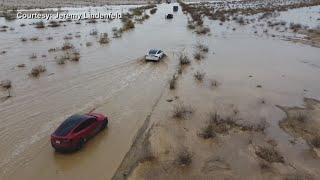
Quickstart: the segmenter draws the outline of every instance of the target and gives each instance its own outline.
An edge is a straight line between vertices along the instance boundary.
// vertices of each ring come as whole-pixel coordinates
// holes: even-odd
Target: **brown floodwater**
[[[8,22],[0,18],[0,24],[15,28],[14,30],[0,33],[0,50],[8,53],[0,55],[0,79],[10,79],[13,84],[12,92],[13,97],[8,99],[2,98],[0,104],[0,179],[110,179],[113,175],[129,148],[138,128],[141,126],[153,105],[165,89],[176,65],[179,52],[183,51],[191,57],[197,41],[209,45],[210,51],[202,65],[193,62],[195,68],[205,71],[207,76],[213,77],[222,84],[219,94],[221,101],[228,101],[241,107],[248,117],[255,114],[249,110],[257,105],[253,103],[259,98],[265,98],[271,106],[262,110],[259,114],[279,120],[285,115],[272,105],[295,106],[302,106],[304,97],[320,98],[320,86],[318,82],[320,73],[320,51],[316,48],[300,44],[295,44],[266,35],[254,35],[248,26],[242,27],[230,21],[221,26],[215,21],[204,22],[211,28],[210,36],[199,36],[186,28],[188,18],[180,11],[174,14],[174,20],[164,20],[165,14],[172,11],[172,5],[158,5],[158,11],[142,24],[137,24],[135,30],[124,33],[120,39],[112,39],[109,44],[99,45],[97,37],[89,35],[93,29],[97,29],[99,33],[108,32],[111,37],[111,27],[120,27],[122,23],[118,20],[89,24],[84,21],[79,25],[72,22],[64,22],[65,26],[54,28],[37,29],[30,25],[20,27],[21,22],[29,25],[30,21],[17,20]],[[53,151],[49,141],[50,133],[67,117],[75,113],[87,112],[92,109],[108,115],[110,119],[110,127],[88,142],[83,150],[72,154],[60,154]],[[81,57],[80,62],[68,62],[64,65],[58,65],[54,59],[61,51],[50,53],[48,49],[62,46],[64,39],[71,32],[73,39],[69,40],[80,51]],[[142,63],[138,60],[151,48],[162,48],[169,56],[160,64]],[[288,137],[277,125],[275,120],[268,134],[286,142]],[[45,65],[48,70],[38,78],[32,78],[28,74],[34,65]],[[194,79],[188,76],[185,84],[191,84],[184,89],[185,95],[191,96],[197,90],[191,87]],[[21,37],[32,38],[38,36],[40,41],[20,42]],[[111,6],[116,11],[125,11],[130,6]],[[76,8],[69,11],[86,11],[88,8]],[[34,52],[38,55],[36,59],[29,59]],[[26,64],[25,68],[18,68],[17,64]],[[86,47],[86,42],[93,42],[92,46]],[[54,40],[46,40],[50,36]],[[261,89],[255,87],[262,84]],[[75,38],[78,33],[81,38]],[[232,27],[238,28],[233,32]],[[104,11],[103,7],[97,10]],[[1,96],[6,96],[5,91]]]

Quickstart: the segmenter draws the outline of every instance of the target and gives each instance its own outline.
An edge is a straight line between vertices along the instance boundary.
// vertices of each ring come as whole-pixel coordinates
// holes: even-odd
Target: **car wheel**
[[[103,130],[107,127],[108,123],[108,119],[106,117],[102,125],[101,130]]]
[[[79,143],[77,145],[76,150],[80,150],[84,145],[85,143],[85,139],[80,139]]]

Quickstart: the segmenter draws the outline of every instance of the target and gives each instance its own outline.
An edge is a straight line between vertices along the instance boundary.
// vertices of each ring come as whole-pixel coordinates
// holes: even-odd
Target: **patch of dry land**
[[[46,8],[68,7],[91,6],[115,5],[124,4],[142,4],[155,3],[155,1],[151,0],[95,0],[91,1],[81,0],[4,0],[0,2],[0,9],[8,9],[12,8],[23,9]]]
[[[286,112],[286,116],[287,116],[284,120],[280,122],[280,127],[290,134],[296,138],[301,138],[305,140],[308,144],[310,148],[315,154],[315,156],[320,157],[320,131],[319,133],[320,123],[319,119],[320,113],[320,102],[316,100],[307,98],[303,101],[305,101],[305,108],[295,107],[279,107]]]
[[[105,5],[109,3],[125,3],[130,1],[95,1],[99,7],[87,7],[92,2],[84,1],[26,1],[15,1],[2,1],[4,7],[13,6],[17,8],[52,7],[63,6],[57,9],[12,10],[12,7],[1,12],[0,25],[0,180],[26,179],[39,180],[74,179],[82,180],[163,179],[233,179],[315,180],[320,179],[320,83],[319,34],[320,0],[287,1],[271,0],[188,2],[179,2],[139,5]],[[91,111],[107,114],[109,120],[109,127],[87,142],[80,151],[67,154],[55,152],[50,143],[50,135],[69,115]],[[14,18],[16,12],[66,13],[81,14],[85,12],[110,12],[122,14],[122,19],[61,19],[57,20],[21,19]],[[159,62],[146,62],[144,56],[152,48],[160,48],[167,55]],[[174,14],[172,19],[165,18],[168,13]],[[178,6],[179,11],[173,12],[173,5]],[[148,1],[133,1],[139,3]]]

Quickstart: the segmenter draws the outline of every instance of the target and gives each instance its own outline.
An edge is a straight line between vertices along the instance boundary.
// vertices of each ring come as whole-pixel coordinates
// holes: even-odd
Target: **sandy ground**
[[[0,112],[0,159],[0,179],[172,179],[320,179],[319,168],[320,164],[317,143],[319,111],[320,85],[314,82],[319,82],[319,49],[307,43],[294,43],[285,40],[280,35],[272,36],[273,31],[271,27],[254,28],[250,24],[246,26],[233,21],[223,22],[205,19],[204,26],[212,29],[209,33],[200,35],[194,30],[187,28],[189,17],[180,11],[174,14],[174,20],[165,20],[164,15],[172,10],[172,5],[160,4],[155,15],[145,12],[151,16],[142,23],[135,22],[135,29],[124,32],[120,38],[112,38],[112,27],[122,27],[121,20],[107,21],[99,20],[95,23],[82,22],[61,22],[59,27],[51,28],[46,21],[44,28],[35,28],[34,21],[8,21],[0,19],[1,28],[0,47],[0,78],[12,80],[12,97],[7,98],[7,91],[1,91]],[[81,151],[71,154],[62,154],[54,152],[49,143],[50,133],[70,114],[87,112],[93,109],[97,112],[105,113],[110,118],[110,126],[86,144]],[[64,52],[61,48],[65,42],[70,42],[81,56],[78,62],[67,60],[64,65],[56,62]],[[166,52],[167,56],[161,63],[145,63],[141,57],[151,47],[158,47]],[[30,70],[37,65],[44,65],[47,69],[37,77],[30,77]],[[179,69],[179,60],[181,52],[190,58],[190,64]],[[208,47],[208,52],[204,51],[200,61],[195,58],[199,43]],[[108,32],[110,40],[108,44],[99,44],[99,33]],[[116,6],[114,11],[126,11],[129,6]],[[174,75],[176,79],[175,87],[171,90],[169,82]],[[186,107],[180,116],[174,115],[178,107]],[[86,11],[92,8],[74,9],[70,8],[69,12]],[[300,13],[308,16],[311,10],[303,9]],[[202,79],[196,79],[195,74],[203,74]],[[299,36],[287,30],[286,35]],[[263,33],[264,28],[268,28],[270,33]],[[296,113],[303,112],[302,120]],[[212,114],[217,114],[219,118],[212,118]],[[105,11],[104,7],[93,10]],[[94,30],[98,31],[97,35],[91,35]],[[25,67],[17,66],[25,63]],[[35,36],[38,40],[32,41]]]

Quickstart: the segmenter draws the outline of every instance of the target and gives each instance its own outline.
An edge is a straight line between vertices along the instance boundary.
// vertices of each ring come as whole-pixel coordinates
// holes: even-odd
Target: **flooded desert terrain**
[[[178,2],[149,5],[113,5],[60,7],[50,6],[46,9],[21,9],[17,11],[3,10],[0,19],[0,79],[2,88],[0,94],[0,179],[154,179],[320,179],[320,153],[320,83],[320,1],[274,1],[274,5],[261,1],[214,1],[203,3]],[[65,118],[77,113],[85,113],[91,111],[103,113],[109,117],[109,127],[89,141],[80,151],[69,154],[55,152],[50,143],[50,135]],[[58,12],[80,14],[85,12],[96,13],[110,12],[122,14],[122,19],[72,20],[57,20],[11,19],[10,14],[18,12],[30,13],[40,11],[54,14]],[[144,62],[144,56],[150,48],[160,48],[166,53],[166,57],[158,63]],[[173,19],[164,18],[169,13],[173,14]],[[173,6],[178,6],[179,11],[173,12]]]

